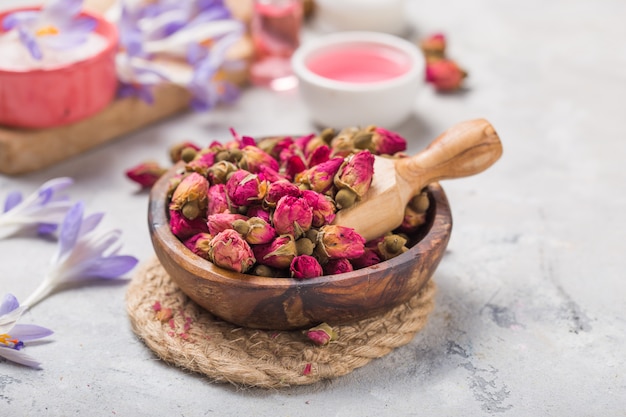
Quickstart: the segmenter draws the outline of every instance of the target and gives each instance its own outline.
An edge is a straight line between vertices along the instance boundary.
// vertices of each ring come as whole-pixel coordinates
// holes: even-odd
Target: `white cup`
[[[405,120],[413,112],[417,94],[423,84],[425,61],[417,46],[401,38],[389,34],[374,32],[342,32],[317,38],[304,43],[298,48],[292,57],[292,65],[299,82],[298,87],[300,95],[307,107],[314,122],[324,127],[340,128],[354,126],[366,126],[372,124],[387,128],[393,128]],[[371,50],[379,52],[384,59],[390,57],[401,69],[398,74],[378,81],[356,82],[327,76],[316,69],[314,64],[327,55],[338,54],[352,49]]]

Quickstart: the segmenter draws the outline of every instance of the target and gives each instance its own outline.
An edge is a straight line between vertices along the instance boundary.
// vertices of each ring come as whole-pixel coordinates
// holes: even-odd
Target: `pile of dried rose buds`
[[[368,242],[352,229],[332,224],[337,211],[351,206],[369,190],[373,174],[374,154],[402,158],[407,142],[398,134],[376,126],[363,128],[347,128],[337,132],[329,128],[318,135],[313,134],[300,137],[281,136],[256,140],[250,137],[240,136],[233,130],[234,141],[224,144],[215,142],[204,148],[185,142],[171,149],[172,161],[184,160],[184,168],[171,182],[169,192],[169,214],[171,231],[193,252],[221,267],[239,272],[270,277],[289,277],[304,279],[346,272],[372,265],[407,251],[405,234],[414,231],[424,222],[429,200],[425,192],[415,197],[406,209],[405,222],[396,232]]]

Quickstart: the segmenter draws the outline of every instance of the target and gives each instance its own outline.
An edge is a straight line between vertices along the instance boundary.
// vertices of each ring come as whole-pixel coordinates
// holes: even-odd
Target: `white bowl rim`
[[[423,55],[419,51],[417,46],[406,40],[397,36],[381,32],[361,31],[347,31],[325,35],[305,42],[292,55],[291,62],[294,73],[305,81],[323,88],[346,91],[364,91],[383,90],[405,84],[409,81],[423,77],[425,62]],[[397,50],[405,55],[411,62],[411,66],[407,72],[399,76],[386,80],[368,83],[355,83],[333,80],[319,75],[311,71],[306,65],[306,59],[314,52],[327,47],[345,44],[355,44],[353,43],[378,44]]]

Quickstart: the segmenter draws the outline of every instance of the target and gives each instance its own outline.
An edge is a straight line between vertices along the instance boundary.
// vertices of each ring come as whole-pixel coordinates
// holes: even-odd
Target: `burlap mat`
[[[128,287],[126,298],[128,314],[134,331],[155,354],[165,361],[185,369],[203,374],[216,382],[227,382],[238,385],[272,388],[310,384],[321,380],[339,377],[391,352],[395,348],[407,344],[425,326],[428,315],[434,307],[435,285],[431,280],[423,290],[408,302],[380,316],[345,325],[332,327],[338,334],[338,338],[326,346],[314,346],[301,331],[271,331],[242,328],[220,320],[197,305],[180,290],[156,258],[141,265]]]

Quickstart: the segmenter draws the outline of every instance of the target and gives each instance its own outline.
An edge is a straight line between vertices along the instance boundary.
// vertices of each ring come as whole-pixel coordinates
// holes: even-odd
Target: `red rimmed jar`
[[[81,14],[93,18],[98,22],[95,31],[106,39],[106,47],[98,53],[86,59],[57,67],[46,69],[35,69],[22,71],[0,69],[0,125],[33,129],[54,127],[69,124],[86,118],[104,109],[114,98],[117,87],[117,78],[115,66],[115,58],[118,42],[118,32],[116,26],[99,15],[87,11]],[[38,8],[20,8],[0,12],[0,23],[10,13],[23,10],[34,10]],[[0,27],[0,33],[4,32]]]

